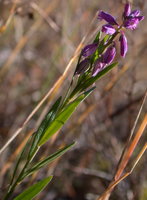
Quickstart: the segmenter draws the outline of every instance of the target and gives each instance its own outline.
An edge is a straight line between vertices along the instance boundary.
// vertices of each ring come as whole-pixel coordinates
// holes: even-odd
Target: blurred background
[[[72,117],[56,137],[55,137],[44,146],[38,157],[52,153],[63,145],[68,144],[73,141],[77,141],[76,146],[70,151],[52,164],[42,170],[30,180],[26,179],[23,184],[17,188],[16,194],[18,194],[35,181],[50,174],[54,174],[53,180],[43,192],[35,199],[54,200],[93,200],[105,190],[114,174],[121,154],[141,105],[146,90],[147,82],[147,15],[147,1],[141,0],[132,0],[133,8],[140,9],[145,18],[139,25],[135,31],[126,30],[129,46],[129,50],[125,59],[120,58],[118,51],[119,66],[103,78],[97,84],[97,88],[93,94],[85,101],[79,107]],[[14,0],[0,0],[0,26],[4,25],[10,19],[6,30],[0,34],[0,146],[2,147],[5,143],[21,125],[36,105],[51,88],[64,71],[79,44],[89,30],[91,36],[94,30],[102,24],[95,19],[91,27],[90,24],[98,10],[104,10],[121,20],[123,8],[126,1],[122,0],[78,0],[19,0],[15,2]],[[52,103],[58,96],[64,94],[71,79],[77,60],[75,60],[66,76],[65,81],[60,86],[53,100],[48,99],[33,117],[25,128],[6,150],[2,154],[0,160],[1,177],[0,182],[1,197],[9,181],[10,175],[17,156],[21,149],[24,141],[35,130]],[[143,200],[147,199],[147,175],[146,154],[145,154],[131,175],[117,186],[110,199],[115,200]],[[135,152],[137,154],[145,142],[147,135],[144,134]],[[145,104],[137,126],[138,128],[147,109],[147,104]],[[16,2],[15,15],[11,16],[11,9]],[[84,42],[89,43],[90,39]]]

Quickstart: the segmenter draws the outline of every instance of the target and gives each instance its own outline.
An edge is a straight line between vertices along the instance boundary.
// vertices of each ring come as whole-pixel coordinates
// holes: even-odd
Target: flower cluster
[[[136,29],[140,21],[142,21],[144,18],[144,16],[140,16],[140,10],[135,10],[131,11],[131,8],[129,3],[128,2],[125,6],[123,14],[122,25],[119,25],[116,20],[113,16],[105,12],[101,11],[99,12],[98,17],[99,20],[104,20],[109,23],[102,26],[102,32],[107,33],[105,34],[113,35],[117,30],[121,30],[123,28],[131,29],[132,30]],[[120,43],[120,46],[121,52],[120,52],[122,57],[126,57],[125,56],[127,52],[128,47],[127,46],[127,39],[123,32],[122,31],[119,39]],[[114,26],[115,24],[115,28]]]
[[[130,3],[126,3],[128,4],[125,4],[122,20],[122,24],[120,26],[117,22],[115,18],[111,15],[101,10],[98,14],[98,19],[100,20],[104,20],[108,23],[104,25],[103,25],[101,31],[105,33],[110,36],[104,45],[104,52],[102,52],[94,62],[94,63],[90,61],[92,57],[99,48],[99,42],[95,42],[84,47],[81,53],[81,55],[82,61],[80,62],[79,63],[75,74],[82,74],[86,71],[90,69],[92,69],[92,76],[95,76],[109,64],[114,60],[116,53],[114,38],[119,34],[120,50],[120,55],[124,58],[128,50],[127,39],[122,29],[129,29],[133,30],[136,29],[140,21],[144,20],[144,16],[140,16],[140,12],[139,10],[135,10],[131,11]]]

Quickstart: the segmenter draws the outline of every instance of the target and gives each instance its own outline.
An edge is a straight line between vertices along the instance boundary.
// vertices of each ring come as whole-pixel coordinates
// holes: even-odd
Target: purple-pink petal
[[[102,28],[102,32],[105,32],[106,34],[113,35],[116,31],[114,27],[109,24],[105,24],[107,25],[103,25]]]
[[[135,10],[131,12],[130,15],[132,17],[136,17],[140,15],[140,10]]]
[[[94,65],[94,68],[92,72],[92,76],[96,76],[101,70],[103,70],[106,65],[105,63],[102,63],[100,59],[97,59],[97,60]]]
[[[138,17],[134,17],[136,18],[140,21],[142,21],[144,18],[144,16],[136,16]]]
[[[113,61],[116,54],[116,48],[114,46],[110,46],[109,49],[108,47],[106,51],[103,55],[103,62],[107,64],[109,64]]]
[[[136,29],[137,26],[139,22],[139,19],[137,17],[128,19],[124,22],[124,26],[125,28],[133,30]]]
[[[98,44],[96,43],[92,43],[94,44],[90,44],[84,47],[81,54],[83,55],[81,56],[87,57],[93,54],[96,50],[98,46]]]
[[[118,25],[114,17],[111,15],[103,11],[100,11],[98,15],[98,19],[100,20],[104,20],[108,22],[109,24],[114,25]]]
[[[129,16],[131,12],[131,8],[129,3],[126,3],[124,9],[123,17],[124,16],[125,17]]]
[[[125,35],[123,34],[125,33],[122,33],[119,39],[120,43],[120,53],[122,57],[126,57],[125,56],[128,50],[127,39]]]

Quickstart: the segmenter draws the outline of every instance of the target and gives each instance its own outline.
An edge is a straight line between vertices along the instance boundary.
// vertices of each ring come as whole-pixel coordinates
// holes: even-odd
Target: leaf
[[[32,140],[32,135],[28,140],[24,147],[23,148],[16,163],[13,173],[10,183],[10,187],[11,186],[13,182],[15,177],[20,164],[20,163],[24,156],[24,154],[27,149],[28,148],[29,148],[31,138]]]
[[[112,38],[111,37],[110,35],[106,35],[100,43],[98,49],[99,54],[102,54],[106,47],[106,45],[105,45],[108,39]]]
[[[39,143],[39,146],[43,145],[44,143],[48,141],[48,139],[60,129],[69,118],[74,111],[80,103],[81,102],[92,92],[94,88],[90,90],[77,97],[74,101],[68,104],[61,113],[59,113],[57,117],[55,119],[46,130],[44,134]]]
[[[49,156],[43,160],[39,162],[30,169],[27,171],[25,173],[23,177],[24,179],[27,175],[28,176],[39,170],[41,168],[55,160],[57,158],[61,156],[65,153],[75,145],[75,142],[71,143],[73,144],[68,145],[65,147],[61,149]]]
[[[31,186],[15,198],[14,200],[31,200],[44,189],[51,180],[52,178],[52,176],[48,176],[50,177],[45,178],[37,183]]]
[[[35,153],[37,148],[38,148],[38,143],[40,140],[46,129],[49,125],[54,119],[56,115],[58,109],[61,101],[61,97],[60,96],[51,108],[45,117],[38,129],[36,133],[35,131],[35,134],[33,142],[30,150],[29,157],[31,158],[34,154]]]
[[[99,31],[96,36],[94,40],[94,43],[99,42],[99,41],[101,37],[102,33],[103,32]]]

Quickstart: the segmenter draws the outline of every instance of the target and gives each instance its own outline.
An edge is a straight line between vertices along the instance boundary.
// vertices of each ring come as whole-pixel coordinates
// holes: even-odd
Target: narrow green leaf
[[[94,44],[95,42],[99,42],[99,41],[101,37],[102,32],[100,31],[99,31],[96,36],[94,40]]]
[[[48,141],[48,139],[60,129],[69,118],[74,111],[76,109],[80,102],[82,102],[92,91],[93,90],[88,90],[90,91],[86,92],[79,96],[72,102],[67,105],[62,112],[58,114],[58,115],[55,119],[46,130],[44,134],[39,143],[39,146],[43,145],[44,143]]]
[[[24,176],[23,177],[23,178],[28,176],[39,170],[39,169],[52,162],[57,158],[61,156],[65,153],[75,145],[75,142],[71,143],[73,144],[68,145],[65,147],[61,149],[49,156],[43,160],[34,165],[32,168],[25,172]]]
[[[60,96],[51,108],[45,117],[38,129],[35,133],[34,139],[32,145],[30,149],[29,157],[32,157],[36,151],[36,150],[38,147],[38,143],[40,140],[46,129],[49,125],[54,119],[56,115],[58,109],[61,101],[61,97]]]
[[[105,45],[107,40],[111,38],[111,36],[110,35],[106,35],[100,43],[98,49],[99,54],[102,54],[106,47],[106,45]]]
[[[16,175],[17,171],[19,167],[19,165],[24,156],[25,152],[27,149],[28,148],[29,148],[31,138],[32,140],[32,135],[28,140],[21,152],[15,166],[13,173],[12,178],[10,182],[10,186],[11,186],[13,182]]]
[[[37,183],[33,185],[27,189],[22,193],[15,198],[14,200],[31,200],[44,189],[51,180],[52,178],[52,176],[48,176],[50,177],[45,178]]]

